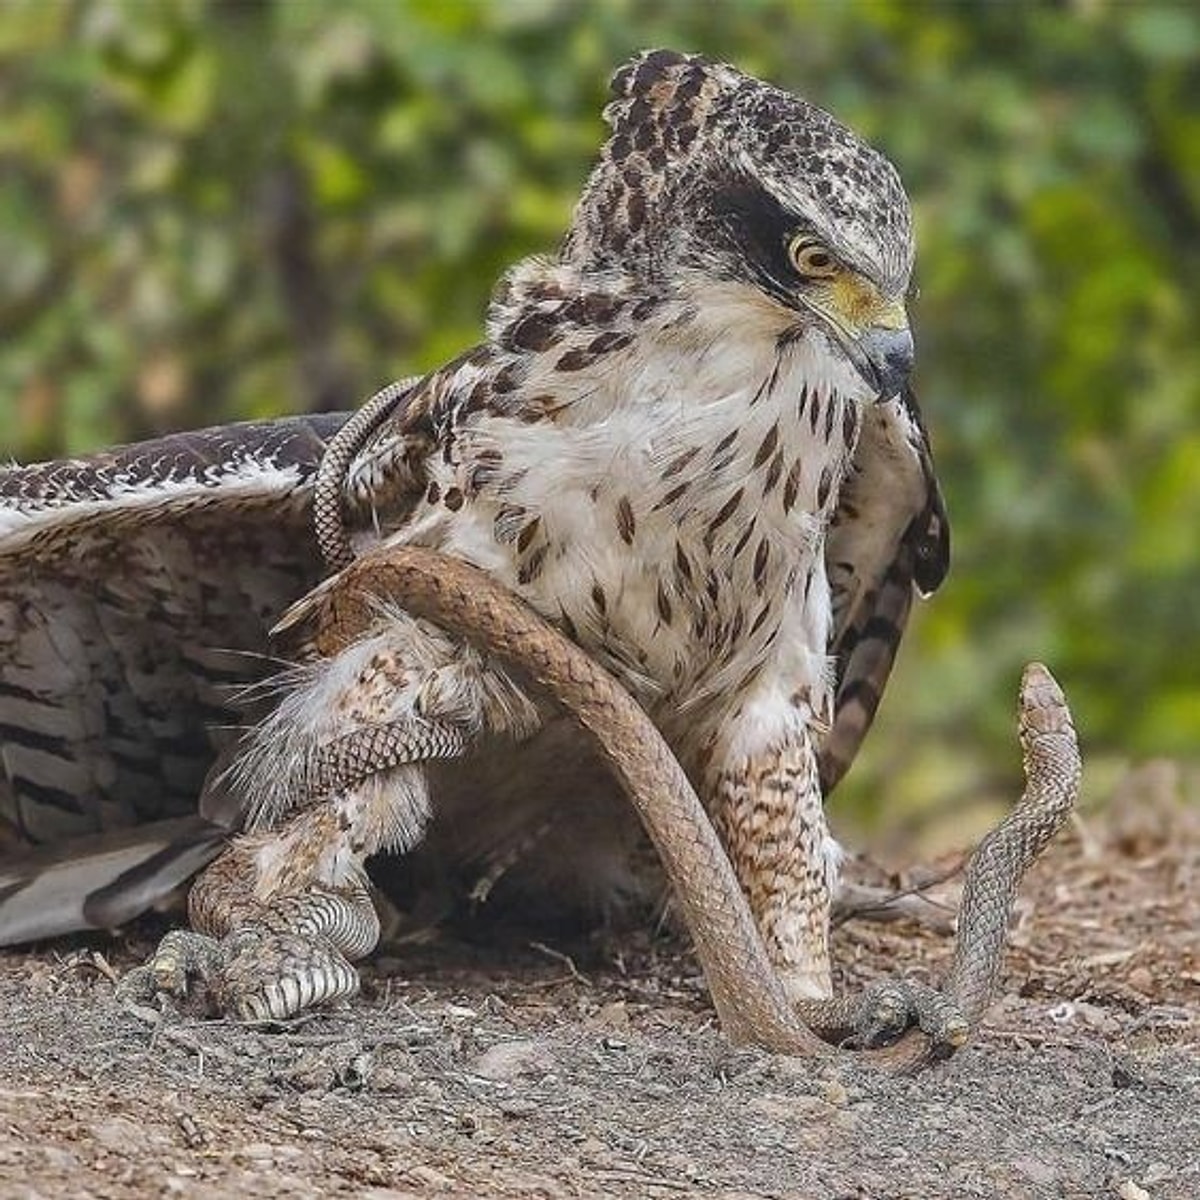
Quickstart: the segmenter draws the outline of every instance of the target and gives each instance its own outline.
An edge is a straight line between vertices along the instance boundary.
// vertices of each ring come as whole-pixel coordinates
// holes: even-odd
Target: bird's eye
[[[837,272],[837,262],[831,251],[821,243],[807,236],[801,235],[794,237],[789,246],[789,256],[796,271],[802,276],[808,278],[830,278]]]

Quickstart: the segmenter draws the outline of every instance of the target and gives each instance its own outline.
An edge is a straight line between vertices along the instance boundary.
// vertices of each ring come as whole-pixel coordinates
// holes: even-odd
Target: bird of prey
[[[267,632],[289,604],[326,581],[312,534],[314,477],[331,438],[338,451],[333,508],[351,553],[381,541],[432,547],[488,570],[618,676],[660,727],[706,804],[790,996],[830,996],[829,909],[841,854],[826,825],[822,800],[846,770],[874,714],[915,594],[934,591],[948,569],[948,524],[910,380],[914,349],[905,306],[914,256],[909,203],[893,165],[824,110],[718,62],[661,49],[638,56],[614,75],[606,141],[557,256],[520,262],[496,288],[481,345],[386,397],[347,437],[340,416],[232,426],[0,475],[0,944],[124,922],[210,861],[240,888],[224,927],[235,940],[243,920],[289,942],[255,954],[253,989],[275,987],[289,1011],[353,988],[353,971],[304,975],[305,898],[361,895],[365,861],[382,851],[435,854],[491,885],[543,889],[543,904],[605,906],[636,886],[636,852],[621,801],[562,716],[491,659],[382,600],[373,626],[352,646],[327,654],[301,634],[281,666]],[[329,766],[382,731],[412,752],[377,756],[351,777]]]

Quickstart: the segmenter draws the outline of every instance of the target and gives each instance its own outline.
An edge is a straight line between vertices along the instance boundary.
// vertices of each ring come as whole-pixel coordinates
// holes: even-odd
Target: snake
[[[837,1052],[821,1031],[853,1025],[855,999],[844,997],[793,1004],[786,996],[729,859],[687,775],[654,723],[616,678],[497,579],[470,564],[420,546],[381,546],[366,552],[333,577],[305,604],[304,622],[312,621],[314,648],[322,655],[334,654],[364,634],[377,618],[381,597],[396,602],[534,680],[591,736],[635,809],[658,854],[693,942],[723,1034],[732,1042],[791,1055],[818,1056]],[[1068,818],[1078,794],[1082,765],[1072,717],[1062,690],[1046,667],[1036,662],[1025,667],[1019,691],[1018,726],[1026,783],[1021,799],[979,845],[966,867],[952,961],[939,989],[917,984],[966,1024],[947,1040],[915,1027],[888,1046],[864,1050],[861,1055],[885,1067],[910,1072],[949,1055],[976,1029],[997,991],[1012,909],[1023,877]]]

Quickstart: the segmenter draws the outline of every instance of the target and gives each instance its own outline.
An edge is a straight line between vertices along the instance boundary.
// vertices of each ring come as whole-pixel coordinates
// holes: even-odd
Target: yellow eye
[[[820,242],[804,235],[798,235],[789,244],[789,256],[796,271],[805,278],[830,278],[837,273],[837,262],[832,252]]]

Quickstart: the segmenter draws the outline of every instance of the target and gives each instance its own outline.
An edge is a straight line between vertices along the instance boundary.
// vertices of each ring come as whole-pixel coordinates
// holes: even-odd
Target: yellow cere
[[[900,300],[888,301],[883,298],[876,287],[860,275],[844,270],[828,281],[825,290],[827,308],[833,317],[853,329],[860,330],[872,327],[891,329],[903,329],[909,324],[905,304]]]

